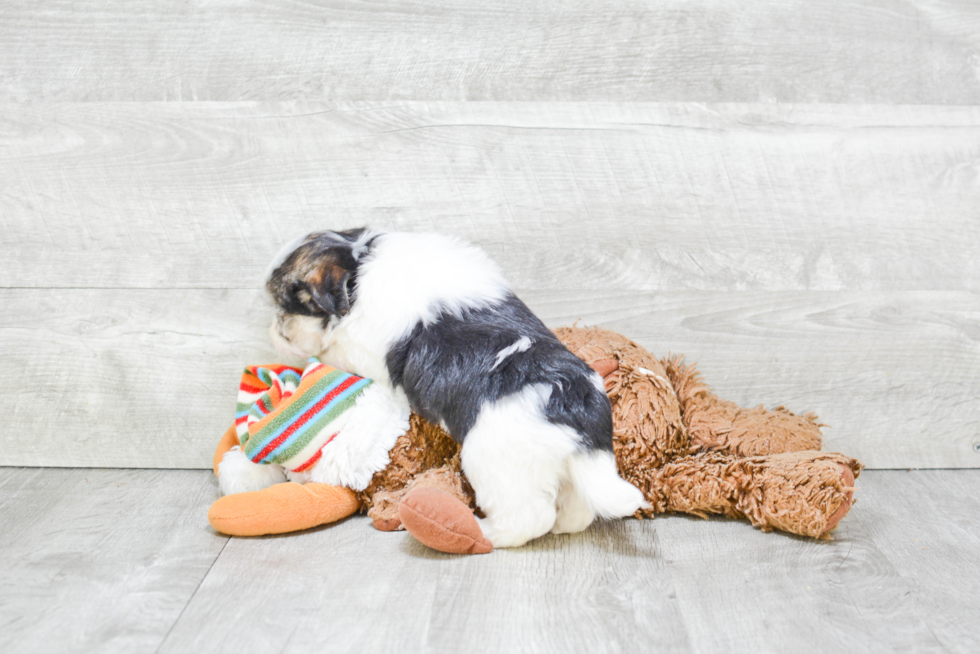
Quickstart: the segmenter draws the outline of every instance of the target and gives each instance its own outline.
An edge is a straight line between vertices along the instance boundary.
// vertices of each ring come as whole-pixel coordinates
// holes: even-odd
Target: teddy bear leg
[[[786,452],[820,450],[822,443],[821,427],[815,414],[795,415],[783,406],[770,410],[759,407],[746,409],[716,396],[702,379],[693,365],[685,365],[680,357],[672,357],[662,361],[680,403],[683,422],[687,427],[691,451],[715,451],[743,457],[776,454]]]
[[[680,458],[652,472],[646,484],[648,490],[647,498],[653,508],[649,513],[668,512],[682,512],[706,517],[712,514],[747,519],[765,532],[775,529],[806,536],[821,538],[837,526],[853,504],[854,481],[861,468],[860,462],[841,455],[819,452],[797,452],[761,457],[742,458],[716,453],[707,452]]]
[[[856,460],[839,454],[818,452],[790,452],[770,456],[745,459],[732,469],[732,474],[739,477],[736,504],[737,509],[763,530],[775,529],[817,538],[828,538],[830,531],[836,528],[853,504],[854,483],[863,466]]]
[[[262,490],[223,496],[212,505],[208,513],[209,522],[219,532],[234,536],[254,536],[287,533],[310,528],[337,521],[356,512],[361,504],[356,493],[347,488],[316,483],[300,484],[285,481]]]
[[[743,516],[735,509],[736,484],[726,470],[735,458],[728,455],[708,452],[676,458],[660,467],[647,470],[641,487],[645,489],[645,497],[651,508],[643,511],[644,515],[672,512],[692,514],[704,518],[710,515],[724,515],[735,518]]]

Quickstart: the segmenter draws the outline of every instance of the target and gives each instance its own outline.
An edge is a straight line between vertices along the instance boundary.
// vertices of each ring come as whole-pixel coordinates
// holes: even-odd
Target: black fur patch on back
[[[612,426],[611,407],[607,395],[594,386],[592,369],[570,352],[516,296],[510,293],[503,303],[487,308],[468,311],[462,318],[446,313],[428,327],[419,322],[411,334],[397,343],[388,353],[386,361],[392,384],[402,386],[414,410],[434,424],[443,421],[456,441],[462,443],[483,406],[520,391],[531,384],[548,384],[553,389],[544,411],[549,422],[570,427],[580,434],[584,448],[612,451]],[[495,367],[498,353],[523,338],[528,337],[532,343],[526,351],[510,354]]]

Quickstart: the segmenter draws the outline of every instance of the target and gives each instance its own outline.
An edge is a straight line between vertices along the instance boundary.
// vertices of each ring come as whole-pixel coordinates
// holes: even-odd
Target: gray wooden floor
[[[0,458],[0,467],[0,652],[485,652],[980,651],[980,434],[980,4],[975,0],[579,0],[371,0],[239,0],[227,2],[4,0],[0,4],[0,374],[5,381]],[[685,352],[724,398],[817,412],[828,425],[826,448],[862,458],[871,468],[963,468],[916,472],[866,471],[856,507],[830,543],[761,533],[744,524],[673,517],[644,522],[622,521],[485,557],[455,558],[429,552],[402,534],[377,534],[363,518],[289,537],[229,540],[212,532],[204,516],[217,491],[208,468],[215,443],[232,419],[236,385],[243,365],[281,360],[269,344],[260,275],[280,245],[307,230],[365,225],[383,229],[437,230],[473,240],[498,260],[519,294],[549,324],[598,324],[625,333],[659,355]]]
[[[595,526],[583,535],[544,538],[523,549],[474,558],[432,553],[404,533],[378,533],[363,516],[295,535],[248,539],[224,538],[208,527],[205,510],[216,495],[216,481],[208,471],[0,469],[0,652],[573,652],[745,652],[910,651],[975,652],[980,650],[980,626],[976,613],[980,584],[980,470],[868,471],[860,478],[859,502],[829,542],[758,532],[745,523],[669,516],[650,521],[626,520]]]

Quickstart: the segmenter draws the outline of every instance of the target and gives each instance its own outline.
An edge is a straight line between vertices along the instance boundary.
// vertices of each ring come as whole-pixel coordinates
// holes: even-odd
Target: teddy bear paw
[[[468,506],[452,494],[445,491],[425,487],[415,489],[406,494],[399,506],[399,515],[406,530],[422,543],[435,550],[453,554],[478,554],[487,553],[493,550],[493,545],[484,536],[477,520]]]

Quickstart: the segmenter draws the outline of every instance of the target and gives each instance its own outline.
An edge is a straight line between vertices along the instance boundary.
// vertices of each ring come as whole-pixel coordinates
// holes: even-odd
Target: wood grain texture
[[[520,293],[549,326],[575,323],[603,325],[630,336],[656,354],[683,353],[696,363],[719,394],[747,406],[784,404],[796,411],[816,411],[829,426],[825,447],[860,458],[871,467],[977,467],[980,461],[972,445],[978,441],[980,370],[980,296],[966,292],[721,292],[625,293],[540,291]],[[207,468],[218,438],[232,420],[236,388],[245,364],[283,361],[269,345],[267,326],[272,314],[259,290],[68,290],[1,289],[0,374],[17,381],[7,393],[13,407],[3,423],[1,465],[33,465]]]
[[[596,524],[583,534],[544,537],[523,548],[470,557],[445,555],[426,549],[404,532],[378,533],[364,516],[281,537],[223,539],[208,528],[205,511],[218,492],[211,471],[5,469],[0,469],[0,644],[5,652],[326,652],[696,652],[879,651],[974,652],[980,643],[980,627],[972,617],[980,570],[976,565],[979,471],[866,471],[858,481],[858,502],[828,542],[760,532],[746,523],[672,516]]]
[[[727,293],[688,291],[639,295],[623,293],[591,294],[562,293],[527,295],[532,307],[552,324],[598,324],[627,335],[660,357],[669,352],[684,354],[698,364],[705,378],[720,396],[746,406],[784,404],[796,412],[815,411],[830,428],[824,430],[824,449],[844,452],[875,468],[932,467],[979,467],[980,455],[973,448],[979,442],[980,398],[980,321],[980,296],[974,293],[764,292]]]
[[[0,470],[0,624],[0,649],[6,653],[49,652],[154,652],[172,627],[221,551],[227,539],[206,529],[206,511],[216,488],[211,474],[200,471],[34,470],[8,468]]]
[[[980,581],[980,569],[973,562],[977,537],[962,530],[976,520],[977,503],[972,496],[980,480],[980,471],[867,471],[858,479],[857,503],[828,542],[757,532],[744,523],[707,524],[677,517],[656,521],[661,548],[690,637],[692,651],[709,652],[742,651],[763,652],[894,651],[935,652],[974,651],[980,628],[967,614]]]
[[[973,610],[980,582],[980,568],[977,564],[977,553],[980,547],[980,471],[916,471],[869,475],[866,481],[862,476],[859,509],[872,518],[860,521],[852,532],[854,540],[873,540],[886,559],[908,579],[908,589],[904,597],[890,596],[893,602],[909,602],[919,618],[926,623],[944,652],[965,653],[980,651],[980,628]]]
[[[638,642],[661,651],[688,651],[681,617],[672,598],[652,523],[625,522],[601,526],[584,535],[544,538],[519,551],[499,551],[489,556],[451,556],[428,550],[404,532],[384,533],[374,530],[367,518],[357,517],[325,528],[275,539],[232,539],[159,652],[163,653],[190,651],[243,652],[502,652],[631,651]],[[303,589],[298,593],[282,592],[291,588]]]
[[[291,537],[231,540],[160,651],[295,652],[315,651],[534,652],[603,651],[627,652],[946,651],[968,651],[980,631],[968,618],[970,592],[980,579],[976,566],[944,576],[947,597],[960,605],[947,619],[939,603],[926,604],[922,586],[935,590],[941,581],[918,581],[937,566],[953,565],[975,545],[970,536],[952,533],[945,539],[956,555],[898,559],[893,552],[906,547],[877,529],[909,528],[910,518],[893,520],[908,503],[922,507],[922,531],[942,531],[947,518],[962,521],[976,518],[963,503],[940,513],[925,512],[948,504],[948,494],[978,484],[978,471],[940,471],[911,486],[901,482],[906,473],[868,472],[862,477],[860,494],[874,499],[857,505],[829,542],[761,532],[744,523],[670,516],[650,521],[627,520],[595,525],[583,534],[545,537],[524,548],[476,557],[453,557],[428,551],[404,533],[378,533],[364,517]],[[304,587],[302,598],[280,592],[281,587]]]
[[[245,364],[282,361],[269,344],[266,321],[271,319],[271,309],[263,305],[264,298],[254,291],[138,291],[72,290],[68,291],[6,291],[2,303],[6,310],[1,317],[2,349],[11,354],[0,361],[0,369],[28,380],[13,391],[16,420],[5,422],[1,434],[9,453],[0,458],[0,465],[43,465],[99,467],[206,468],[220,435],[233,421],[238,384]]]
[[[878,107],[589,103],[297,103],[131,103],[7,104],[0,107],[0,221],[0,285],[9,287],[258,288],[267,263],[282,244],[309,230],[370,225],[386,229],[435,230],[458,235],[485,246],[518,288],[608,290],[980,290],[980,223],[978,219],[980,111],[977,107]]]
[[[974,104],[980,101],[977,52],[980,48],[980,11],[972,0],[838,0],[831,2],[734,3],[723,0],[647,0],[526,3],[510,0],[490,4],[447,0],[359,2],[331,0],[169,3],[164,0],[131,4],[92,2],[82,12],[70,1],[6,1],[0,11],[0,62],[4,63],[0,99],[22,101],[280,100],[285,99],[375,100],[536,100],[698,101]]]

